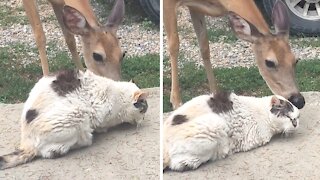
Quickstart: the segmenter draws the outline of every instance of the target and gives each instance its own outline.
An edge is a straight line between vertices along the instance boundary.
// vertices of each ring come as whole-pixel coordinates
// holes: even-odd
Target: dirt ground
[[[55,159],[37,159],[30,163],[6,170],[0,171],[0,179],[26,179],[30,180],[37,179],[51,180],[58,179],[72,179],[77,180],[86,179],[130,179],[134,180],[139,179],[159,179],[159,134],[160,130],[159,125],[159,88],[148,89],[149,94],[148,101],[149,108],[146,114],[145,120],[139,128],[131,125],[124,125],[111,129],[109,132],[101,134],[95,134],[94,141],[92,146],[69,152],[66,156]],[[11,152],[19,145],[20,135],[20,123],[19,125],[20,114],[22,110],[23,104],[0,104],[0,155],[6,154]]]
[[[320,96],[320,92],[309,92],[303,94],[306,99],[306,106],[301,110],[300,127],[294,135],[288,138],[280,136],[274,137],[269,144],[250,151],[234,154],[224,159],[202,165],[199,169],[182,173],[178,172],[166,171],[164,174],[164,180],[206,179],[249,180],[272,179],[302,179],[315,180],[320,179]]]

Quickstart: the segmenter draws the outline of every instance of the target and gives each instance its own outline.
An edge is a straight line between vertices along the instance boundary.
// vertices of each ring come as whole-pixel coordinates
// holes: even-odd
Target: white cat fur
[[[50,76],[41,78],[30,92],[29,97],[25,103],[21,118],[21,141],[19,151],[11,154],[0,157],[0,170],[22,164],[38,156],[46,158],[50,158],[67,153],[71,149],[91,145],[93,131],[105,131],[109,128],[124,122],[133,123],[140,123],[144,117],[144,113],[141,113],[140,110],[133,105],[139,98],[145,98],[146,95],[133,83],[129,82],[117,82],[103,77],[97,76],[88,70],[84,73],[80,71],[77,77],[81,83],[81,87],[63,96],[58,96],[56,92],[52,89],[51,84],[56,80],[57,76]],[[29,109],[34,109],[38,111],[38,115],[29,124],[26,120],[26,114]]]
[[[291,132],[298,128],[298,124],[299,110],[289,102],[294,108],[293,112],[289,112],[288,116],[297,120],[297,125],[295,128],[288,117],[278,117],[274,114],[270,112],[272,105],[272,98],[280,99],[288,102],[283,97],[277,96],[272,96],[260,98],[240,96],[232,93],[229,98],[233,103],[233,110],[225,113],[215,114],[206,102],[213,96],[208,95],[204,95],[194,98],[173,112],[168,119],[164,121],[164,152],[163,156],[164,160],[164,169],[169,168],[173,170],[181,171],[189,169],[196,169],[203,163],[209,160],[214,160],[224,158],[228,155],[242,151],[246,151],[268,143],[273,135],[284,132],[285,133]],[[188,121],[177,125],[172,125],[172,119],[177,115],[186,115]]]

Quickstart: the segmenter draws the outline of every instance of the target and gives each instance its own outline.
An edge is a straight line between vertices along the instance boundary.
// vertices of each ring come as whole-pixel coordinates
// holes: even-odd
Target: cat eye
[[[145,113],[146,112],[148,108],[148,104],[146,100],[142,99],[140,99],[135,103],[134,104],[135,108],[139,109],[140,111],[140,113]]]
[[[103,59],[102,55],[101,55],[97,53],[93,53],[93,56],[94,60],[98,62],[102,62],[103,60]]]
[[[137,108],[140,108],[142,104],[144,101],[145,100],[142,99],[138,100],[135,104],[134,102],[134,106]]]
[[[265,60],[266,66],[270,68],[275,68],[276,66],[274,62],[270,60]]]

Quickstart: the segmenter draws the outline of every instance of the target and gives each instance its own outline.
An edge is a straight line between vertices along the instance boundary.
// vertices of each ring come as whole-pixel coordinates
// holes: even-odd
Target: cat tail
[[[17,150],[11,153],[6,155],[0,156],[0,170],[1,170],[17,166],[28,162],[32,160],[36,157],[37,153],[35,150],[27,150],[29,151],[23,150]]]

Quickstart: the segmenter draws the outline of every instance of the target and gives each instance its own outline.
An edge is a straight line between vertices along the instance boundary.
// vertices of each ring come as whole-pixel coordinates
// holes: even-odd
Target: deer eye
[[[270,68],[275,68],[276,66],[274,62],[270,60],[265,60],[266,66]]]
[[[102,62],[103,60],[103,59],[102,55],[101,55],[97,53],[93,53],[93,57],[95,61]]]

